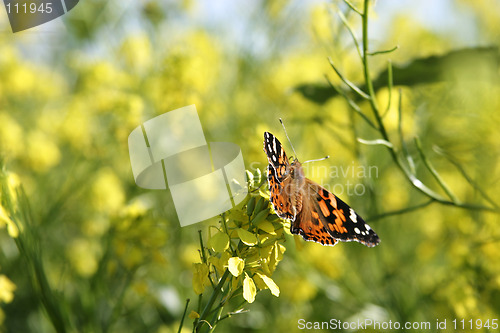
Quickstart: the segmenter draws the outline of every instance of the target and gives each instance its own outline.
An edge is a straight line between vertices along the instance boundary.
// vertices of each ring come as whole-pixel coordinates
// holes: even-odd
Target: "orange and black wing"
[[[303,239],[307,241],[311,241],[319,243],[323,245],[334,246],[338,242],[326,229],[324,224],[320,218],[319,213],[312,207],[307,207],[307,203],[304,207],[303,205],[301,212],[297,217],[291,224],[290,230],[292,234],[302,235]]]
[[[295,214],[290,200],[289,189],[291,178],[289,173],[290,165],[285,152],[281,144],[278,139],[268,132],[264,132],[264,150],[268,158],[269,164],[267,168],[268,176],[267,174],[270,194],[270,200],[276,213],[281,218],[295,220]]]
[[[302,235],[309,233],[313,239],[306,239],[316,241],[323,244],[327,234],[336,241],[357,241],[369,247],[376,246],[380,241],[379,237],[363,219],[349,206],[337,197],[319,185],[306,178],[306,190],[303,195],[307,196],[307,201],[303,200],[303,208],[301,213],[295,222],[292,227],[292,233],[298,233]]]

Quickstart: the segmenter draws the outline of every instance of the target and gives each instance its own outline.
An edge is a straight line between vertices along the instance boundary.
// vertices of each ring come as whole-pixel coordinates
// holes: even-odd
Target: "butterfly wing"
[[[290,229],[291,233],[294,234],[301,235],[305,241],[313,241],[325,245],[334,246],[338,242],[327,230],[324,223],[320,217],[319,213],[308,202],[304,202],[302,209],[300,213],[294,221],[292,221]]]
[[[346,242],[351,241],[356,241],[370,247],[376,246],[380,241],[379,237],[363,219],[347,204],[318,184],[306,178],[306,184],[307,194],[309,198],[306,206],[304,201],[303,207],[299,222],[296,221],[297,227],[301,228],[303,222],[306,226],[309,224],[307,215],[311,215],[313,219],[316,218],[324,228],[330,236],[337,240]]]
[[[268,158],[269,166],[275,169],[275,178],[278,182],[282,182],[285,177],[289,175],[290,164],[287,157],[285,152],[279,140],[275,136],[268,132],[264,132],[264,150]]]
[[[268,179],[270,195],[270,200],[276,213],[280,218],[291,219],[295,219],[295,215],[287,189],[289,189],[291,178],[289,174],[290,166],[289,162],[279,140],[270,133],[266,132],[264,134],[264,150],[266,153],[268,158],[269,164],[267,168],[268,174]]]

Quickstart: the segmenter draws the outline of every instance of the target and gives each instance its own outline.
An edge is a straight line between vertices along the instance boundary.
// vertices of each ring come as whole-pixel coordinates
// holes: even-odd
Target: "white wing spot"
[[[367,224],[365,224],[365,226],[367,230],[371,230],[371,227]]]
[[[355,234],[360,234],[360,230],[356,227],[355,229],[354,227],[354,231],[357,233]]]
[[[352,208],[350,208],[350,216],[349,216],[351,220],[355,223],[357,223],[357,218],[356,214]]]
[[[273,154],[272,157],[273,162],[277,163],[275,162],[277,162],[277,158],[276,155]]]

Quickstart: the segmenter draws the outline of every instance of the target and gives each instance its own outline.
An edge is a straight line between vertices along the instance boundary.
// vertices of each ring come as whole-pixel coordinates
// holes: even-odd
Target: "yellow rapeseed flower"
[[[14,292],[16,288],[16,285],[9,279],[4,275],[0,273],[0,302],[6,303],[10,303],[13,300],[14,296]]]
[[[124,203],[125,199],[125,196],[122,184],[120,180],[113,171],[111,168],[104,168],[99,171],[97,176],[93,183],[91,200],[94,207],[101,212],[113,213],[118,212]]]
[[[71,265],[76,269],[77,273],[84,277],[88,277],[95,273],[98,267],[98,258],[97,258],[101,251],[100,244],[84,238],[80,238],[73,241],[70,245],[67,252],[67,257],[68,255]]]
[[[23,130],[22,128],[15,119],[5,112],[0,112],[0,147],[3,154],[13,155],[14,158],[18,156],[25,151],[24,143],[23,138]]]
[[[7,230],[9,234],[12,238],[16,238],[19,234],[19,230],[17,226],[12,220],[5,209],[1,204],[0,207],[0,228],[7,226]]]
[[[141,72],[147,70],[151,66],[152,60],[152,47],[149,38],[145,35],[135,35],[127,38],[121,46],[120,53],[128,69],[132,69]]]
[[[193,265],[193,278],[192,282],[194,291],[198,295],[204,292],[205,286],[209,285],[208,275],[209,271],[208,267],[206,264],[200,263],[196,263],[194,264]]]
[[[243,282],[243,296],[245,300],[249,303],[253,303],[255,299],[257,291],[255,284],[252,278],[248,276],[249,275],[245,273],[245,278]]]
[[[38,130],[35,130],[27,135],[27,155],[26,157],[33,170],[43,172],[58,164],[61,158],[61,153],[57,144],[53,138]]]

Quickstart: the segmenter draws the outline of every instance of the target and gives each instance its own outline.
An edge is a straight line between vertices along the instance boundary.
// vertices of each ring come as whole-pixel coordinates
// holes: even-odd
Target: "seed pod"
[[[256,201],[256,197],[252,196],[249,200],[247,204],[247,206],[246,211],[248,216],[251,216],[254,210]]]

